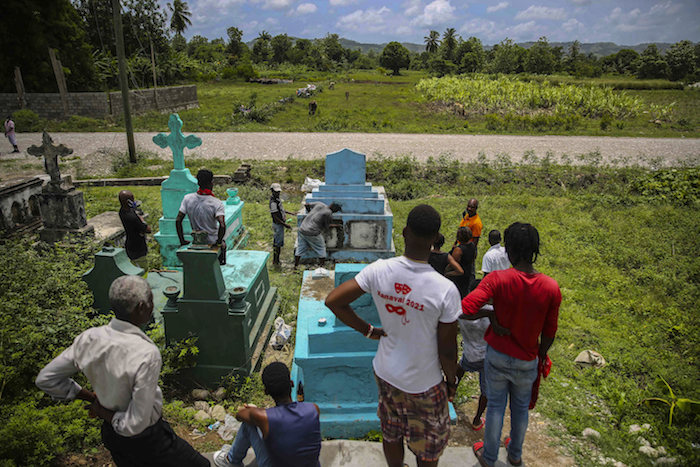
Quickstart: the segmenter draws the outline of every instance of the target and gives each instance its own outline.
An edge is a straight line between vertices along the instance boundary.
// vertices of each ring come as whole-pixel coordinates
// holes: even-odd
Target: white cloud
[[[288,8],[293,2],[293,0],[251,0],[251,3],[263,3],[262,9],[268,9],[279,10]]]
[[[317,10],[317,6],[313,3],[302,3],[297,6],[296,10],[296,13],[301,15],[315,13]]]
[[[567,17],[566,11],[562,8],[554,8],[532,5],[525,10],[519,12],[515,17],[516,20],[534,20],[538,19],[553,20],[565,20]]]
[[[661,14],[671,15],[677,13],[682,8],[682,4],[676,4],[669,0],[661,3],[656,4],[650,9],[649,13],[650,15]]]
[[[669,30],[672,26],[669,22],[669,17],[676,20],[680,19],[677,13],[682,9],[682,5],[674,3],[670,1],[665,1],[653,5],[646,13],[636,7],[630,11],[624,11],[619,7],[614,8],[607,17],[604,18],[604,24],[606,28],[625,33],[656,30],[660,32],[660,36],[659,40],[663,40],[662,36],[666,36]]]
[[[584,30],[584,24],[579,21],[575,18],[572,18],[562,24],[562,29],[563,29],[568,32],[580,32]]]
[[[279,23],[279,21],[275,18],[270,17],[265,20],[266,25],[267,24],[272,25],[278,25]]]
[[[329,0],[329,4],[332,6],[346,6],[356,2],[356,0]]]
[[[425,6],[422,13],[413,19],[411,23],[416,25],[427,26],[432,26],[441,25],[453,20],[454,20],[454,14],[455,8],[450,4],[450,0],[434,0],[433,2]]]
[[[497,4],[498,5],[488,7],[486,10],[489,13],[497,12],[498,11],[506,8],[509,6],[509,2],[501,2]]]
[[[407,0],[402,6],[405,8],[404,13],[406,16],[411,17],[415,16],[419,14],[421,10],[421,0]]]
[[[590,4],[592,0],[572,0],[572,4],[573,3],[577,5],[586,5]]]
[[[348,31],[358,31],[381,32],[385,27],[385,18],[386,14],[392,12],[385,5],[378,9],[357,10],[347,15],[340,17],[336,25],[337,28]]]
[[[502,31],[497,27],[495,22],[481,19],[473,19],[463,25],[459,31],[463,37],[479,36],[488,40],[493,40],[502,39]]]
[[[528,34],[534,31],[537,27],[535,21],[531,21],[524,23],[520,23],[508,29],[511,35],[516,39],[527,40]]]

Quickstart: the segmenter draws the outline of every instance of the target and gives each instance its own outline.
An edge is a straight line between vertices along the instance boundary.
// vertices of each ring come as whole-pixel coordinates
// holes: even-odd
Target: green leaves
[[[673,422],[673,417],[675,409],[677,408],[683,412],[687,412],[695,414],[700,413],[700,402],[685,398],[677,398],[668,382],[663,377],[659,376],[654,385],[657,389],[666,392],[668,396],[668,399],[657,397],[646,398],[641,402],[648,405],[653,402],[662,403],[669,406],[669,421],[668,426],[671,427]]]

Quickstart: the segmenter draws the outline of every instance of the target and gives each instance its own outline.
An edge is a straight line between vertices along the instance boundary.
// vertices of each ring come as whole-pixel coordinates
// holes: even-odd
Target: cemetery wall
[[[103,118],[110,115],[116,117],[122,114],[121,92],[104,93],[100,92],[68,93],[68,114],[97,118]],[[158,88],[158,109],[164,111],[171,111],[199,107],[196,85],[188,85],[162,88]],[[63,118],[63,105],[59,93],[25,93],[26,107],[38,114],[41,118],[58,119]],[[130,90],[130,101],[132,112],[137,114],[156,109],[154,89]],[[21,108],[16,93],[0,93],[0,109],[7,114],[15,112]]]

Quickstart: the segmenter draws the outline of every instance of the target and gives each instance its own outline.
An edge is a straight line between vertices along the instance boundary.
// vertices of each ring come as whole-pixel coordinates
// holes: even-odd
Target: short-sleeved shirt
[[[127,255],[130,259],[137,259],[147,255],[147,246],[145,234],[148,226],[142,221],[134,210],[130,208],[127,210],[121,209],[118,213],[126,234],[125,248]]]
[[[472,233],[472,238],[480,238],[482,233],[483,225],[481,220],[478,214],[476,214],[470,218],[466,212],[463,218],[458,227],[469,227]]]
[[[373,367],[377,376],[402,391],[412,394],[423,393],[443,380],[438,353],[437,331],[438,323],[454,323],[461,312],[459,294],[453,283],[439,274],[428,264],[402,256],[384,260],[379,260],[365,267],[355,278],[360,288],[372,296],[378,312],[382,327],[388,336],[380,338],[378,349],[373,362]]]
[[[179,211],[188,216],[193,231],[206,231],[208,234],[208,244],[214,244],[218,239],[218,233],[219,225],[216,217],[225,215],[225,210],[223,202],[214,196],[208,195],[201,195],[197,193],[188,193],[183,199]]]
[[[458,319],[463,345],[463,353],[467,361],[472,362],[478,362],[484,360],[486,352],[487,344],[484,339],[485,333],[490,324],[489,318],[485,317],[473,320]],[[490,305],[485,305],[482,307],[492,311],[493,307]]]
[[[499,244],[497,244],[490,247],[488,251],[484,255],[482,259],[482,271],[486,273],[490,273],[494,271],[507,269],[511,267],[505,248]]]
[[[278,196],[277,198],[270,196],[269,207],[271,216],[276,212],[280,212],[280,216],[283,222],[286,221],[286,214],[283,205],[282,201]],[[274,215],[272,218],[274,223]]]
[[[553,278],[541,273],[526,273],[514,268],[504,270],[494,271],[481,280],[479,286],[462,300],[462,309],[465,314],[475,314],[492,297],[497,322],[510,330],[510,335],[498,336],[489,325],[484,338],[488,344],[496,350],[518,359],[529,361],[534,360],[538,354],[540,334],[552,338],[556,336],[559,308],[562,298],[558,284]]]
[[[331,222],[333,213],[328,206],[322,203],[313,203],[311,211],[304,218],[300,226],[298,231],[304,235],[309,236],[315,236],[320,234],[324,231],[327,230]]]

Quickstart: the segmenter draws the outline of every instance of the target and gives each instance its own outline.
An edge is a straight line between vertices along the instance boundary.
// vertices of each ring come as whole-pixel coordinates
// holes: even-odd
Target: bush
[[[249,62],[242,62],[237,65],[234,70],[234,75],[240,79],[247,81],[252,78],[257,78],[258,76],[257,72],[254,70],[253,65]]]
[[[14,112],[12,116],[17,132],[35,132],[42,131],[47,121],[41,118],[34,111],[27,109],[22,109]]]

